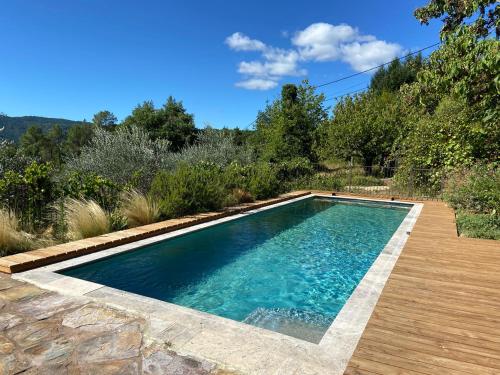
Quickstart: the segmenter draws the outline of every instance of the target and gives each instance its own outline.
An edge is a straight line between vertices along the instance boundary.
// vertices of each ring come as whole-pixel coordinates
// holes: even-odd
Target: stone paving
[[[14,280],[7,275],[0,273],[0,374],[167,374],[192,375],[217,374],[229,374],[216,368],[214,364],[205,361],[178,355],[165,346],[152,342],[144,335],[146,322],[127,313],[80,298],[64,296],[57,293],[46,291],[30,284]]]

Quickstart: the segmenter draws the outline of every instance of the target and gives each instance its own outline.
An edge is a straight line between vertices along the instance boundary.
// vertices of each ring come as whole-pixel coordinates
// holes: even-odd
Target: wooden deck
[[[423,210],[385,287],[345,373],[350,375],[359,374],[500,374],[500,241],[468,239],[457,237],[453,211],[442,202],[425,202]]]

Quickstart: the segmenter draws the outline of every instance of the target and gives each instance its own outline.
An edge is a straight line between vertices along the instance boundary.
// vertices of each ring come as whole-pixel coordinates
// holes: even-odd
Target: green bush
[[[252,165],[248,172],[245,183],[244,182],[245,187],[252,195],[256,199],[265,199],[277,196],[283,189],[281,182],[278,178],[277,170],[272,164],[266,163],[257,163]]]
[[[93,173],[70,172],[61,182],[64,196],[79,199],[93,200],[110,212],[116,206],[120,192],[119,187],[109,179],[100,176]]]
[[[300,178],[295,180],[288,184],[288,190],[302,190],[307,189],[316,190],[320,190],[337,191],[342,189],[344,185],[345,180],[336,175],[332,174],[314,174],[316,175]]]
[[[445,192],[445,199],[456,209],[466,210],[473,213],[482,213],[489,214],[500,213],[500,170],[491,166],[483,165],[479,165],[470,169],[457,171],[449,178]]]
[[[16,214],[19,218],[20,225],[23,229],[34,230],[40,229],[47,221],[47,215],[49,207],[57,197],[59,193],[53,178],[54,171],[50,163],[42,163],[33,162],[20,173],[8,170],[0,181],[0,204],[7,209]]]
[[[310,160],[302,157],[298,157],[285,161],[283,161],[277,164],[277,178],[282,181],[290,181],[294,179],[313,175],[315,171],[314,167]]]
[[[181,164],[173,172],[160,171],[153,180],[150,192],[151,196],[158,201],[162,217],[167,218],[177,217],[185,215],[221,209],[227,194],[224,187],[222,170],[213,164],[203,163],[191,166],[186,164]]]
[[[456,216],[456,221],[459,233],[462,235],[469,237],[500,240],[500,214],[474,214],[463,211],[459,211]]]

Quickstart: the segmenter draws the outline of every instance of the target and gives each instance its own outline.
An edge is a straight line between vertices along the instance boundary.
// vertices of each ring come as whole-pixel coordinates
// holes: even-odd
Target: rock
[[[74,311],[64,316],[62,324],[67,327],[84,330],[85,331],[97,331],[95,332],[111,331],[116,329],[120,326],[132,320],[132,319],[121,313],[112,309],[91,305],[86,305],[81,308]]]
[[[52,340],[60,336],[58,321],[39,321],[37,322],[20,324],[6,331],[8,337],[23,349],[27,349],[40,344],[41,343],[46,340]]]
[[[38,320],[46,319],[65,310],[77,307],[79,305],[78,301],[74,298],[64,296],[54,293],[48,293],[34,298],[28,299],[18,303],[18,310],[22,313]]]
[[[65,366],[69,364],[71,360],[71,356],[73,352],[74,348],[72,341],[68,338],[64,337],[59,337],[53,340],[43,342],[26,350],[25,353],[32,356],[31,360],[36,366],[47,365],[56,368]]]
[[[24,320],[20,317],[15,315],[7,312],[0,314],[0,331],[3,331],[11,328],[17,325],[23,321]]]
[[[146,348],[143,355],[143,374],[152,375],[172,374],[189,375],[195,375],[209,374],[215,367],[215,366],[205,361],[200,361],[187,357],[180,356],[174,353],[153,345],[153,346]]]
[[[0,354],[3,355],[7,355],[12,354],[15,348],[14,344],[6,337],[2,335],[0,335]]]
[[[90,338],[85,340],[78,345],[76,351],[77,359],[78,363],[89,363],[116,360],[126,359],[139,356],[142,342],[142,334],[139,323],[131,323],[106,334]]]
[[[17,281],[12,279],[11,277],[4,275],[3,274],[0,278],[0,290],[5,290],[17,285],[20,285],[21,283]]]
[[[32,285],[28,284],[19,284],[21,285],[14,286],[0,291],[0,299],[11,302],[24,300],[42,295],[46,292]]]
[[[97,374],[102,375],[136,375],[140,374],[140,366],[137,359],[131,359],[127,360],[123,360],[87,365],[81,368],[79,374],[86,375],[93,375]]]

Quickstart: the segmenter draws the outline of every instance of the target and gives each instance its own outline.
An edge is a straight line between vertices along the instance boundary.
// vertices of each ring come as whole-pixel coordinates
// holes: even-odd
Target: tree
[[[493,126],[500,115],[499,105],[500,69],[500,41],[490,38],[478,40],[468,27],[460,29],[455,35],[449,36],[445,43],[436,51],[432,53],[418,74],[416,82],[403,90],[406,99],[415,105],[422,105],[427,112],[432,113],[442,98],[451,95],[464,99],[467,105],[476,107],[477,117],[489,123]]]
[[[397,92],[403,84],[410,84],[416,80],[417,73],[421,68],[423,64],[423,59],[421,54],[419,54],[414,57],[410,56],[404,62],[397,59],[392,62],[386,67],[382,67],[376,71],[371,80],[370,85],[370,90],[377,93],[381,93],[383,91]]]
[[[169,141],[171,150],[175,152],[179,151],[184,147],[193,143],[196,137],[197,132],[194,122],[194,116],[188,113],[181,102],[176,100],[170,96],[162,108],[156,109],[151,101],[145,102],[134,109],[131,115],[124,120],[123,125],[128,126],[134,125],[147,130],[150,135],[153,139],[163,138]]]
[[[327,119],[327,113],[323,106],[324,94],[316,95],[313,87],[306,82],[304,84],[298,87],[290,84],[283,86],[281,98],[267,105],[266,109],[258,114],[256,122],[256,132],[254,140],[262,159],[274,162],[300,157],[304,157],[312,161],[318,160],[315,149],[317,131],[321,123]]]
[[[80,151],[82,147],[88,144],[92,138],[93,130],[92,126],[86,123],[81,123],[83,124],[73,126],[69,128],[64,145],[64,150],[67,155],[79,155]]]
[[[443,25],[441,32],[441,38],[446,39],[449,35],[457,32],[463,26],[465,19],[476,18],[471,24],[471,30],[476,38],[485,37],[490,33],[490,29],[496,28],[496,32],[497,38],[500,34],[500,26],[499,22],[500,16],[500,9],[497,0],[430,0],[427,5],[419,8],[415,11],[415,16],[421,23],[428,24],[431,19],[442,17]]]
[[[383,164],[391,152],[392,147],[401,130],[402,116],[399,100],[396,94],[388,92],[377,94],[368,92],[352,97],[348,96],[339,102],[334,109],[333,119],[326,126],[324,133],[327,137],[324,155],[328,155],[348,159],[353,156],[361,157],[365,166],[371,166],[376,162]]]
[[[63,152],[64,133],[60,125],[55,124],[51,127],[46,135],[47,143],[47,153],[49,158],[50,159],[46,161],[52,161],[56,166],[60,166],[62,164]]]
[[[34,125],[29,127],[25,133],[21,136],[20,141],[20,149],[22,153],[29,157],[36,158],[46,161],[49,159],[48,152],[48,140],[40,126]]]
[[[116,116],[112,113],[109,111],[106,110],[98,112],[93,116],[92,122],[95,126],[100,127],[110,127],[116,125],[117,120]]]

